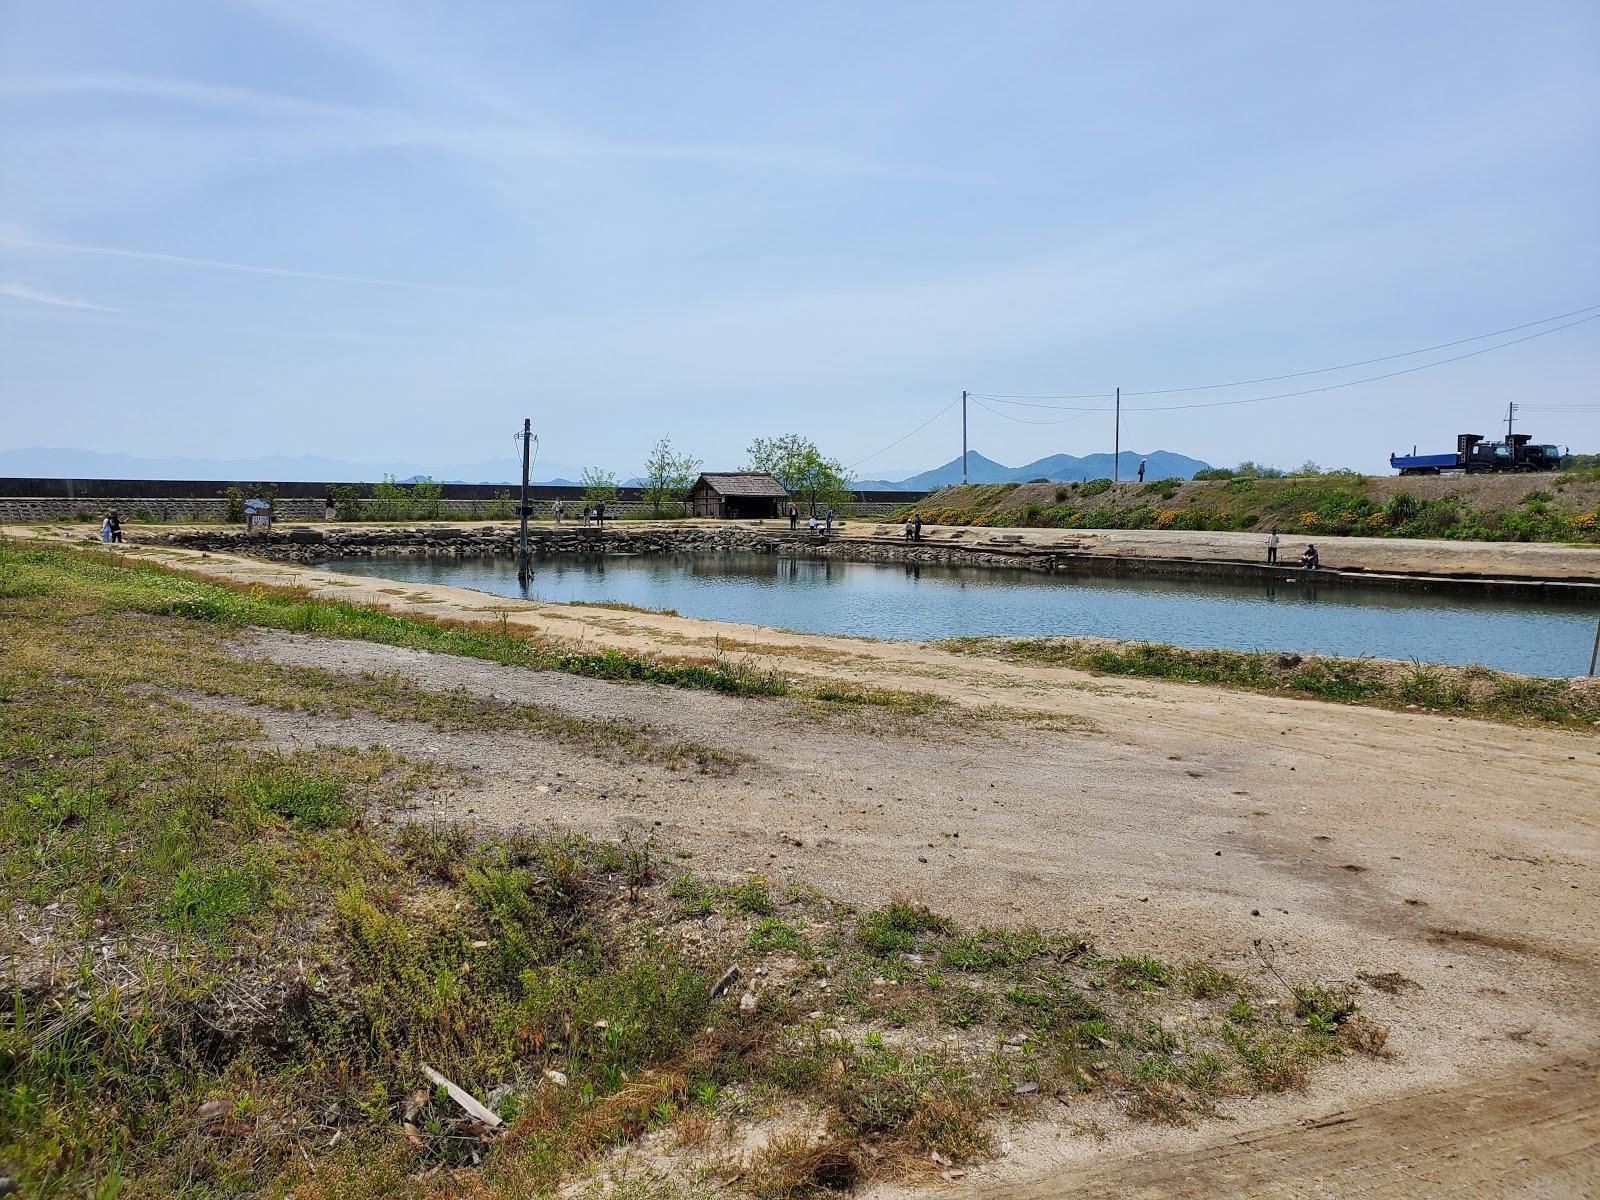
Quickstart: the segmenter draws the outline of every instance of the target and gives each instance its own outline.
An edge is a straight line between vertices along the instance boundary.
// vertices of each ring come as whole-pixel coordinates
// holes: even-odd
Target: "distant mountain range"
[[[428,469],[413,462],[359,463],[313,455],[246,459],[181,458],[147,458],[124,454],[104,454],[69,448],[32,448],[0,451],[0,477],[41,478],[210,480],[250,482],[378,482],[389,474],[406,483],[430,476],[440,482],[509,484],[520,476],[520,461],[509,457]],[[1025,482],[1031,480],[1071,481],[1112,476],[1112,455],[1103,453],[1079,457],[1060,453],[1012,468],[973,451],[966,456],[970,483]],[[1119,456],[1121,478],[1134,479],[1141,458],[1147,461],[1146,478],[1189,477],[1210,464],[1165,450],[1142,454],[1126,450]],[[930,490],[962,482],[960,457],[940,466],[899,480],[862,480],[857,486],[864,489],[897,490]],[[569,485],[576,483],[583,470],[559,462],[536,461],[534,475],[538,482]]]
[[[1073,481],[1113,477],[1113,456],[1102,452],[1081,457],[1065,454],[1055,454],[1014,468],[990,459],[975,451],[969,451],[966,457],[968,483],[1028,482],[1032,480]],[[1116,458],[1122,479],[1135,479],[1140,461],[1146,462],[1146,479],[1191,478],[1196,472],[1211,467],[1207,462],[1169,451],[1159,450],[1145,454],[1126,450]],[[862,481],[858,486],[864,489],[903,490],[932,490],[962,482],[962,459],[958,457],[942,465],[897,481],[880,480]]]

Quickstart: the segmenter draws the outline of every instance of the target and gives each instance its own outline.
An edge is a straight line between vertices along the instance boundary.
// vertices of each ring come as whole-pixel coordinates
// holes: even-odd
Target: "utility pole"
[[[966,485],[968,481],[968,440],[967,407],[968,393],[965,389],[962,394],[962,424],[963,440],[962,463],[962,484]]]
[[[1117,386],[1115,396],[1114,437],[1113,478],[1114,482],[1120,480],[1120,386]]]
[[[1509,442],[1512,432],[1514,417],[1514,413],[1516,406],[1514,401],[1508,403],[1508,414],[1506,419],[1507,431],[1507,441]]]
[[[525,418],[523,430],[521,434],[522,453],[521,491],[519,508],[520,518],[518,563],[518,584],[527,585],[529,574],[528,525],[528,490],[530,465],[529,456],[531,437],[531,418]]]

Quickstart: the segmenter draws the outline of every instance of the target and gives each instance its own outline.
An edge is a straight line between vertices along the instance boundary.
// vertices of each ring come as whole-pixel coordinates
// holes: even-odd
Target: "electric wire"
[[[1600,310],[1599,304],[1582,307],[1549,317],[1485,333],[1408,351],[1325,367],[1245,380],[1174,388],[1142,390],[1122,390],[1123,398],[1214,390],[1305,377],[1401,359],[1467,344],[1524,330]],[[1062,412],[1070,410],[1059,406],[1023,403],[1035,400],[1109,399],[1110,393],[1072,394],[1002,394],[973,392],[972,395],[1013,407],[1059,408]],[[1458,360],[1459,356],[1441,360],[1437,365]],[[1526,339],[1515,339],[1502,345],[1513,345]],[[1567,328],[1584,322],[1580,320],[1559,328]],[[1533,336],[1559,331],[1551,328]],[[1166,411],[1152,407],[1145,411]]]
[[[1310,370],[1234,382],[1141,391],[1124,391],[1123,396],[1145,396],[1211,390],[1298,378],[1375,364],[1451,348],[1543,325],[1600,309],[1599,304],[1582,307],[1565,313],[1483,334],[1409,351]]]
[[[937,412],[925,422],[901,437],[873,453],[846,466],[846,472],[852,472],[858,466],[894,448],[929,426],[940,417],[952,410],[960,402],[959,397]]]
[[[1321,393],[1402,376],[1478,356],[1563,331],[1600,318],[1600,312],[1593,313],[1557,326],[1464,353],[1397,370],[1321,386],[1274,394],[1230,400],[1167,405],[1124,406],[1123,411],[1160,412],[1235,406]],[[1100,408],[1075,408],[1030,403],[1029,407],[1084,413],[1096,411]],[[994,414],[1019,423],[1048,424],[1056,422],[1035,422],[990,409]],[[1123,396],[1159,394],[1148,392],[1136,393],[1124,392]],[[1465,344],[1478,339],[1461,339],[1453,345]],[[987,394],[972,393],[987,399],[994,399]]]

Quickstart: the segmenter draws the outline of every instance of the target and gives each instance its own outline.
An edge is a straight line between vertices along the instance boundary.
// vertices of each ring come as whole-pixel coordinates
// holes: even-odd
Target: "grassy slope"
[[[1462,667],[1396,663],[1391,660],[1355,659],[1181,647],[1152,643],[1108,643],[1092,639],[1056,638],[1020,639],[955,637],[940,644],[958,652],[1119,675],[1169,679],[1255,691],[1270,691],[1327,701],[1467,715],[1493,720],[1591,730],[1600,723],[1600,689],[1593,680],[1540,678],[1500,672],[1478,665]]]
[[[1277,527],[1289,533],[1600,543],[1600,470],[1590,469],[1553,475],[1455,478],[1411,478],[1328,475],[1271,479],[1246,478],[1188,482],[1172,480],[1116,484],[1102,479],[1070,484],[976,485],[943,489],[899,514],[919,511],[929,523],[1076,528],[1154,528],[1232,530]]]
[[[942,1153],[957,1160],[985,1153],[989,1114],[1028,1108],[1058,1089],[1113,1098],[1135,1117],[1188,1121],[1219,1097],[1302,1087],[1318,1059],[1383,1045],[1340,989],[1308,985],[1274,1000],[1213,967],[1104,954],[1086,943],[1022,930],[963,931],[928,911],[899,903],[863,915],[803,892],[774,897],[759,876],[722,888],[663,867],[658,847],[408,825],[403,809],[421,790],[456,785],[446,772],[372,746],[276,752],[247,713],[252,704],[309,713],[363,711],[450,728],[492,720],[542,729],[599,756],[669,754],[654,730],[436,694],[388,679],[359,680],[227,655],[235,627],[195,601],[211,594],[173,575],[60,550],[0,548],[0,861],[8,1005],[0,1026],[0,1171],[16,1176],[25,1195],[540,1195],[651,1127],[670,1125],[724,1183],[708,1131],[716,1121],[753,1119],[784,1101],[814,1110],[827,1133],[780,1138],[734,1185],[755,1196],[795,1196]],[[494,1138],[422,1080],[424,1062],[497,1106],[508,1127]],[[709,982],[732,960],[773,964],[753,1011],[707,994]]]

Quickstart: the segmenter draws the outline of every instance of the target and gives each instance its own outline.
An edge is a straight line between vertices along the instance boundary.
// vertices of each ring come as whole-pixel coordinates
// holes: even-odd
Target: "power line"
[[[1320,393],[1393,378],[1460,361],[1559,332],[1600,318],[1600,311],[1589,316],[1558,326],[1494,345],[1411,367],[1354,380],[1291,392],[1237,400],[1161,406],[1138,406],[1132,411],[1171,411],[1233,406]]]
[[[1124,395],[1146,396],[1210,390],[1297,378],[1365,366],[1450,348],[1543,325],[1600,309],[1597,304],[1538,320],[1483,334],[1409,351],[1331,366],[1281,375],[1224,383],[1131,392],[1124,392]]]
[[[1041,395],[1019,394],[990,394],[970,393],[974,395],[980,395],[987,399],[1004,402],[1031,400],[1054,399],[1060,400],[1071,399],[1108,399],[1112,398],[1112,393],[1098,393],[1071,395],[1057,395],[1045,394]]]
[[[1093,408],[1081,410],[1071,416],[1051,419],[1037,420],[1016,416],[990,407],[974,396],[973,403],[990,414],[1018,423],[1033,425],[1059,425],[1082,419],[1095,412],[1105,411],[1105,403]]]
[[[875,458],[907,440],[929,426],[940,417],[952,410],[960,402],[958,398],[936,413],[921,425],[877,451],[857,461],[847,465],[845,469],[848,472],[865,462]]]
[[[1556,333],[1600,318],[1600,311],[1557,326],[1464,353],[1398,370],[1322,386],[1281,393],[1231,400],[1171,405],[1125,406],[1125,411],[1159,412],[1234,406],[1321,393],[1397,377],[1460,361]],[[1082,408],[1028,403],[1027,407],[1086,413],[1096,411],[1103,405],[1092,408]],[[995,413],[1021,423],[1049,424],[1055,422],[1030,422],[999,412]],[[1460,339],[1452,345],[1460,345],[1483,338]],[[985,399],[995,399],[987,394],[972,393]],[[1201,388],[1169,390],[1174,391],[1206,390]],[[1516,328],[1527,328],[1540,322],[1533,322]],[[1162,394],[1153,392],[1143,392],[1136,395]],[[1300,376],[1321,372],[1300,372]]]
[[[1123,392],[1124,396],[1148,396],[1212,390],[1305,377],[1405,358],[1484,340],[1589,313],[1600,315],[1600,304],[1583,307],[1553,316],[1474,336],[1398,353],[1326,367],[1246,380],[1175,388]],[[1025,403],[1036,400],[1110,399],[1110,393],[1062,395],[992,394],[975,392],[971,395],[1012,407],[1024,407],[1084,412],[1097,410],[1054,405]],[[1578,321],[1523,338],[1515,339],[1487,349],[1495,349],[1516,344],[1549,333],[1553,333],[1594,318],[1584,317]],[[1304,394],[1327,389],[1310,389],[1305,392],[1285,393],[1279,396],[1223,403],[1252,403],[1258,400]],[[1442,365],[1471,355],[1449,357],[1423,366]],[[1396,374],[1403,374],[1420,368],[1370,377],[1362,382],[1392,377]],[[1172,409],[1152,406],[1142,411],[1168,411]]]

